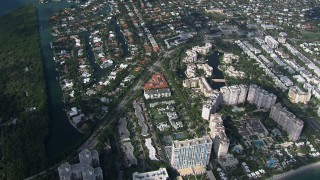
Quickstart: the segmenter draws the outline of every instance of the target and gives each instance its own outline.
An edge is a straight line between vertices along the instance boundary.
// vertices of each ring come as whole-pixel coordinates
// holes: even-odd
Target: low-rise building
[[[225,64],[229,64],[233,62],[234,61],[238,61],[239,60],[239,56],[229,53],[225,53],[223,57],[223,61]]]
[[[288,94],[289,100],[293,103],[302,103],[307,104],[311,98],[311,92],[306,92],[301,90],[300,88],[296,86],[291,86],[293,87],[290,87]]]
[[[164,97],[169,97],[171,96],[171,92],[167,83],[163,75],[158,73],[156,74],[154,74],[151,78],[144,86],[144,97],[147,99],[156,99]]]
[[[165,180],[169,179],[169,178],[166,168],[160,168],[159,170],[147,172],[142,173],[136,172],[132,174],[132,179],[135,180]]]
[[[138,162],[136,157],[134,155],[134,148],[130,141],[126,142],[124,142],[121,147],[122,147],[122,149],[125,155],[125,163],[127,167],[129,167],[133,165],[137,165]]]
[[[199,88],[204,95],[205,97],[209,97],[213,95],[215,92],[211,87],[205,78],[201,77],[199,77],[195,78],[186,79],[183,81],[183,85],[184,87],[193,88]]]
[[[118,131],[120,139],[120,141],[130,141],[130,133],[127,128],[127,122],[125,116],[124,118],[120,118],[118,127]]]
[[[274,49],[278,48],[279,44],[280,43],[271,36],[265,36],[265,41],[266,43],[270,48]]]
[[[145,138],[145,145],[149,151],[149,156],[150,160],[154,160],[156,161],[160,160],[156,157],[156,151],[152,144],[152,140],[151,138],[147,138],[146,140]]]
[[[225,69],[225,74],[226,72],[227,76],[235,78],[237,78],[241,79],[246,77],[246,73],[242,71],[236,70],[237,69],[233,66],[228,66],[226,70]]]

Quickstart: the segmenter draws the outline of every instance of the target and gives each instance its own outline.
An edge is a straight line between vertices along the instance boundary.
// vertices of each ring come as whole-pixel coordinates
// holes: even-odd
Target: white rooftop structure
[[[167,174],[166,168],[160,168],[159,170],[155,171],[153,171],[141,173],[136,172],[132,174],[132,179],[135,180],[164,180],[169,179],[168,172]]]
[[[152,142],[151,138],[147,138],[146,140],[145,138],[145,145],[149,151],[149,158],[152,160],[156,160],[156,161],[160,160],[156,157],[156,151],[152,144]]]

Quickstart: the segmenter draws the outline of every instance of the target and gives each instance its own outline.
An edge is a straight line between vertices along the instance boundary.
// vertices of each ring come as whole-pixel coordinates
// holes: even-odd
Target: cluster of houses
[[[227,1],[223,1],[215,8],[226,8],[237,13],[242,15],[246,15],[252,17],[248,20],[251,24],[255,23],[261,26],[264,30],[271,30],[280,29],[282,25],[287,27],[294,28],[300,30],[312,30],[316,28],[309,20],[305,14],[310,8],[315,6],[317,2],[299,1],[289,1],[289,0],[278,2],[279,1],[263,0],[256,0],[258,1],[253,1],[249,3],[244,3],[246,2],[241,3],[233,1],[232,3]]]
[[[91,33],[90,38],[90,42],[95,59],[95,63],[99,64],[100,68],[105,68],[109,67],[113,64],[113,60],[115,60],[115,58],[120,58],[121,54],[121,50],[118,46],[118,41],[114,31],[110,30],[109,32],[107,28],[105,29],[97,30]]]
[[[82,113],[78,113],[77,107],[73,107],[77,104],[73,103],[78,99],[81,99],[81,95],[78,95],[82,88],[87,88],[93,80],[93,70],[87,57],[85,53],[85,46],[83,40],[77,35],[73,35],[69,36],[63,36],[55,38],[51,43],[51,47],[53,50],[54,55],[54,59],[56,63],[56,69],[60,75],[56,79],[59,80],[63,93],[64,102],[68,104],[67,109],[72,107],[71,111],[67,114],[71,123],[74,127],[78,127],[82,121],[86,119],[85,115]]]
[[[123,70],[128,69],[128,64],[122,63],[123,48],[120,47],[118,36],[114,27],[110,25],[112,19],[107,8],[109,3],[99,0],[90,0],[83,4],[76,6],[71,9],[65,9],[51,17],[52,29],[53,35],[57,37],[50,43],[54,53],[54,58],[59,76],[57,80],[59,79],[63,92],[64,101],[66,105],[66,110],[75,115],[68,115],[71,124],[80,131],[83,124],[90,119],[102,118],[108,111],[107,105],[112,98],[119,94],[123,93],[124,89],[133,82],[135,75]],[[97,73],[95,73],[92,64],[92,59],[103,69],[112,66],[112,69],[98,78]],[[109,97],[99,97],[100,102],[92,104],[94,97],[101,92],[114,85],[115,81],[117,86],[105,94]],[[88,30],[92,30],[89,35],[70,35]],[[89,112],[90,118],[86,116],[87,106],[94,107],[94,112]],[[74,114],[73,108],[86,110],[78,114]],[[79,101],[89,101],[83,105],[79,106]],[[93,57],[91,56],[90,51],[92,51]],[[80,9],[83,13],[79,14]]]
[[[308,147],[309,150],[308,155],[311,157],[319,157],[320,155],[320,153],[315,149],[313,144],[309,141],[305,141],[307,142],[297,142],[296,141],[295,146],[299,148],[307,146],[305,147]]]
[[[58,36],[68,34],[75,34],[86,31],[90,30],[94,30],[102,27],[106,27],[110,21],[110,17],[105,9],[109,6],[107,2],[102,0],[90,0],[85,3],[80,5],[73,8],[68,8],[61,11],[57,14],[53,15],[50,19],[50,23],[52,24],[51,34],[54,36]],[[81,14],[78,13],[81,12]]]
[[[306,52],[310,54],[320,55],[320,42],[317,42],[307,43],[306,42],[299,45],[305,52]]]
[[[120,28],[120,32],[124,38],[125,44],[121,45],[127,47],[128,51],[126,55],[131,55],[125,59],[129,61],[135,60],[139,61],[137,69],[149,62],[151,59],[152,52],[157,52],[159,49],[159,47],[148,30],[148,29],[144,27],[144,24],[142,20],[142,16],[138,10],[137,11],[136,5],[132,1],[127,4],[121,2],[113,1],[109,1],[112,8],[113,13],[120,17],[116,19],[116,23]]]

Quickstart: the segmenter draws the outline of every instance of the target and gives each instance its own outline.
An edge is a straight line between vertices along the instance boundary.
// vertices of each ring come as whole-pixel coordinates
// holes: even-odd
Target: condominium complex
[[[198,61],[198,53],[206,55],[207,54],[212,50],[212,44],[210,43],[206,43],[205,46],[196,46],[191,49],[192,50],[187,50],[186,52],[186,56],[182,61],[185,63],[194,63]]]
[[[248,86],[241,84],[242,85],[226,86],[220,88],[220,92],[212,89],[208,84],[210,90],[203,88],[202,89],[203,92],[207,92],[205,96],[210,98],[204,102],[202,109],[202,118],[209,121],[211,113],[215,113],[220,104],[235,105],[243,103],[247,100],[250,103],[256,105],[258,109],[262,108],[266,109],[270,109],[273,104],[275,104],[277,97],[273,94],[266,91],[262,89],[256,85],[250,85],[249,89]],[[188,86],[191,87],[196,86],[199,81],[195,81],[193,77],[192,79],[184,82],[184,86]],[[201,86],[204,87],[206,86]]]
[[[214,142],[214,149],[216,156],[218,159],[227,155],[229,147],[230,142],[228,138],[225,133],[225,128],[223,125],[223,121],[221,115],[222,114],[212,114],[210,117],[209,127],[210,129],[210,135]]]
[[[199,88],[204,95],[205,97],[209,97],[213,95],[214,93],[214,91],[209,84],[205,78],[201,77],[197,77],[197,78],[186,79],[183,81],[183,85],[184,87],[193,88]]]
[[[289,112],[286,108],[281,106],[282,105],[278,103],[274,105],[273,105],[270,112],[269,117],[271,118],[279,124],[288,134],[290,140],[294,141],[298,140],[302,131],[304,125],[303,121],[297,118],[296,117],[293,113]]]
[[[237,86],[240,88],[240,93],[238,99],[238,104],[245,103],[247,97],[248,91],[248,86],[246,85],[241,84]]]
[[[213,69],[210,65],[206,64],[198,64],[196,65],[198,69],[200,69],[204,71],[206,77],[210,77],[212,75]]]
[[[210,116],[210,114],[215,113],[220,104],[221,104],[222,100],[222,96],[221,92],[217,91],[214,91],[211,97],[205,102],[204,103],[202,109],[202,118],[206,120],[209,120]]]
[[[180,170],[195,167],[205,167],[209,162],[211,153],[212,145],[212,141],[210,137],[208,136],[204,136],[206,137],[191,139],[193,140],[175,141],[174,141],[172,145],[171,164],[175,169]]]
[[[223,103],[227,105],[235,105],[240,104],[245,102],[248,90],[248,87],[245,85],[235,85],[233,86],[225,86],[221,88],[220,89],[223,95]]]
[[[159,170],[148,172],[140,173],[136,172],[132,174],[132,179],[135,180],[165,180],[169,179],[169,178],[166,168],[159,168]]]
[[[239,56],[229,53],[225,53],[223,57],[223,61],[225,64],[229,64],[233,62],[234,61],[238,61],[239,60]]]
[[[246,73],[242,71],[237,70],[234,66],[228,66],[225,70],[226,75],[230,77],[239,78],[241,79],[246,77]]]
[[[188,79],[189,78],[194,78],[196,75],[196,70],[197,66],[194,64],[188,64],[187,67],[186,71],[185,72],[185,73]]]
[[[86,149],[79,153],[79,157],[80,163],[71,165],[67,162],[62,164],[58,167],[59,176],[60,180],[75,180],[80,179],[87,180],[92,179],[99,180],[103,180],[103,176],[101,168],[97,166],[99,166],[99,156],[97,151],[96,150],[90,151]]]
[[[272,105],[274,105],[276,101],[277,98],[276,95],[273,94],[266,91],[267,90],[262,89],[258,86],[253,84],[254,85],[250,85],[248,93],[247,100],[249,103],[254,104],[256,105],[259,110],[261,108],[266,109],[270,109]]]
[[[311,97],[311,93],[310,91],[306,92],[302,91],[299,87],[295,86],[291,86],[293,87],[290,87],[288,94],[289,100],[293,103],[302,103],[306,104],[310,101]]]
[[[156,74],[154,74],[151,78],[144,86],[144,97],[147,99],[156,99],[164,97],[169,97],[171,96],[171,92],[165,79],[163,75],[158,73]]]
[[[187,50],[186,52],[186,56],[183,60],[184,63],[192,63],[197,62],[198,55],[197,52],[196,52],[192,50]]]
[[[192,48],[192,50],[197,52],[201,54],[205,54],[205,55],[209,53],[212,49],[212,44],[210,43],[206,43],[205,46],[196,46]]]
[[[278,48],[279,44],[280,43],[271,36],[265,36],[265,41],[266,43],[269,47],[274,49]]]

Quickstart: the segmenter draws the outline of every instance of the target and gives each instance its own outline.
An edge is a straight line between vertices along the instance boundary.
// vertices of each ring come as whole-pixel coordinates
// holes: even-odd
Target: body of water
[[[122,49],[123,55],[121,56],[125,57],[131,54],[130,53],[128,50],[128,45],[126,43],[125,36],[124,38],[122,31],[121,33],[121,29],[119,25],[119,24],[116,23],[118,22],[117,19],[113,18],[112,20],[112,24],[113,24],[115,28],[115,32],[117,35],[118,39],[122,46]]]
[[[302,171],[295,173],[292,174],[278,179],[281,180],[316,180],[320,179],[320,167],[318,166],[314,166],[316,167],[311,167]]]
[[[219,58],[219,57],[223,55],[223,54],[217,51],[216,50],[213,54],[208,57],[208,63],[213,69],[214,80],[215,79],[224,79],[223,73],[218,67],[220,63]],[[210,82],[211,84],[214,89],[219,89],[224,86],[225,86],[225,83],[220,83],[219,81],[219,83],[211,81]]]
[[[49,17],[53,15],[57,11],[66,7],[70,7],[72,4],[65,2],[67,1],[49,3],[47,4],[39,4],[37,0],[0,0],[1,3],[0,8],[0,16],[10,12],[23,6],[29,4],[33,4],[37,8],[38,12],[38,20],[40,36],[40,43],[44,64],[44,69],[46,81],[47,89],[49,110],[50,116],[50,133],[46,143],[46,148],[48,157],[52,158],[56,157],[65,151],[70,147],[76,143],[79,143],[79,141],[83,135],[77,132],[77,131],[69,122],[66,115],[65,111],[63,110],[64,106],[62,99],[62,92],[59,83],[56,79],[58,75],[57,71],[55,69],[55,63],[53,60],[53,53],[50,46],[50,41],[52,40],[52,36],[50,34],[50,28],[48,22]]]
[[[53,59],[53,54],[49,44],[53,37],[49,33],[48,18],[55,12],[66,7],[70,7],[72,5],[64,1],[39,5],[38,0],[0,0],[0,16],[6,14],[27,4],[33,3],[38,10],[41,49],[43,57],[48,94],[48,100],[51,124],[50,129],[50,134],[46,145],[48,157],[55,157],[81,139],[82,135],[75,130],[70,124],[64,111],[63,112],[62,91],[56,78],[58,74],[55,69],[55,65]],[[320,178],[320,172],[319,167],[315,167],[303,171],[303,172],[280,179],[288,179],[292,180],[309,179],[311,180]],[[218,69],[220,53],[216,52],[208,57],[208,64],[214,68],[214,78],[223,79],[223,73]],[[225,83],[213,83],[213,88],[218,89],[226,84]]]

